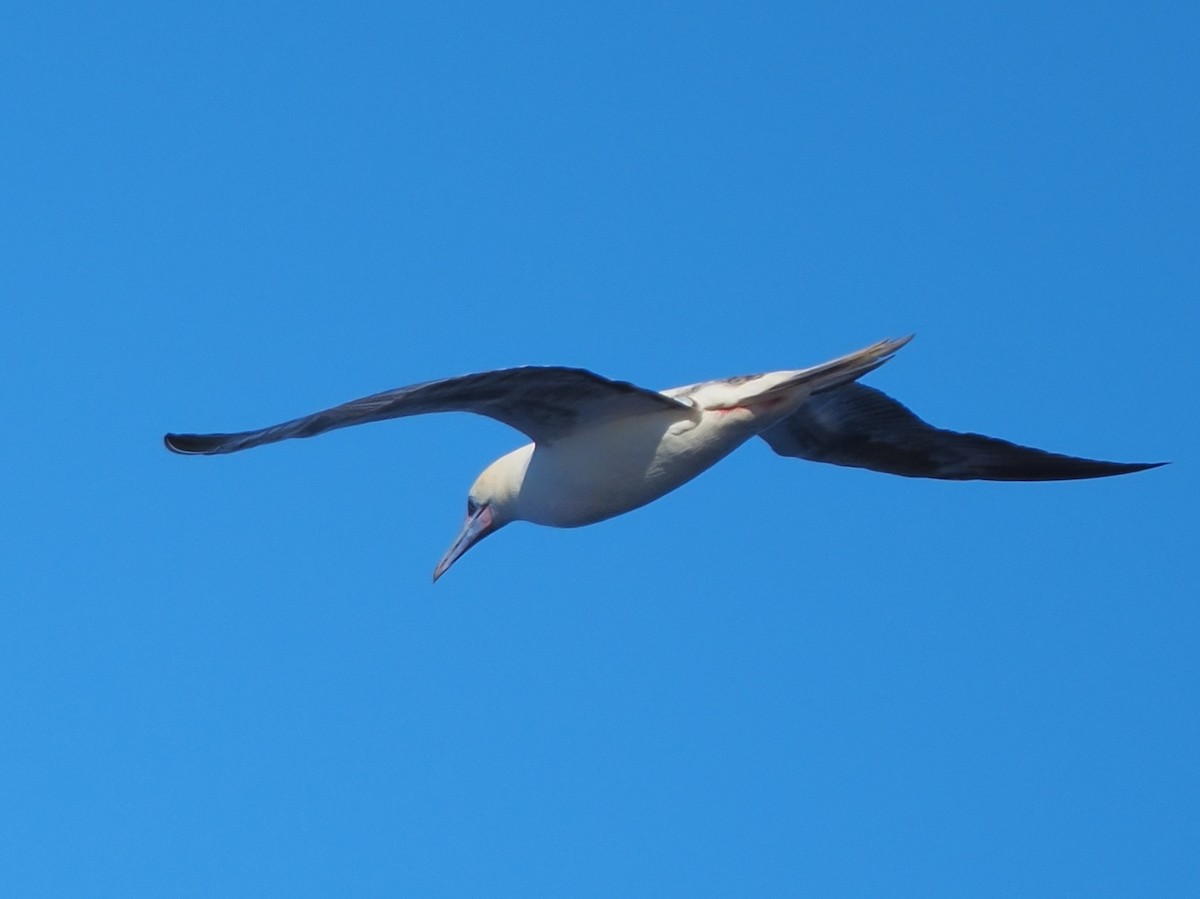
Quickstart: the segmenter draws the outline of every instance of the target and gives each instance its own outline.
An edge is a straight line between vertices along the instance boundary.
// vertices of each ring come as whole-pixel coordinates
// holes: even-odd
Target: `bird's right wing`
[[[759,435],[780,455],[913,477],[961,480],[1036,481],[1093,478],[1129,473],[1154,467],[1165,463],[1121,463],[1084,459],[1048,452],[973,433],[962,433],[936,428],[881,391],[852,382],[812,396],[798,411]]]
[[[166,434],[164,441],[168,449],[181,454],[224,454],[296,437],[309,437],[339,428],[389,419],[436,412],[463,411],[488,416],[518,429],[539,443],[549,443],[578,427],[616,418],[669,410],[686,414],[690,404],[626,382],[610,380],[584,369],[543,366],[533,366],[492,371],[427,382],[380,393],[273,426],[245,432],[204,434]]]

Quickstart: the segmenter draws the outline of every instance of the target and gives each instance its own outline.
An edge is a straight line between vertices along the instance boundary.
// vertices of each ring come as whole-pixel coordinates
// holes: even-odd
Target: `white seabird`
[[[433,572],[434,582],[473,545],[510,522],[521,520],[559,528],[591,524],[643,506],[691,480],[756,435],[781,455],[908,476],[960,480],[1038,481],[1103,477],[1148,469],[1165,463],[1115,463],[1054,454],[986,436],[936,429],[878,390],[856,383],[857,379],[888,361],[911,337],[880,342],[859,351],[810,368],[715,380],[657,392],[575,368],[532,366],[477,373],[394,389],[264,429],[228,434],[166,434],[166,448],[180,454],[225,454],[294,437],[309,437],[341,427],[426,413],[464,411],[488,416],[522,431],[533,441],[495,460],[478,477],[468,493],[466,518],[459,534]]]

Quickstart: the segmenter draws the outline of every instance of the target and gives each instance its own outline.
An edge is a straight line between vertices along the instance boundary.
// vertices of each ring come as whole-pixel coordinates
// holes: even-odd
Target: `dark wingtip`
[[[168,433],[164,435],[163,441],[165,448],[174,453],[187,455],[204,454],[211,451],[213,444],[213,440],[202,435]]]
[[[1160,467],[1169,464],[1168,462],[1140,463],[1102,462],[1090,460],[1081,460],[1090,463],[1085,466],[1079,466],[1074,473],[1067,478],[1088,478],[1105,477],[1129,474]]]
[[[1172,463],[1168,461],[1160,461],[1162,462],[1146,463],[1128,463],[1128,472],[1130,473],[1162,467]]]

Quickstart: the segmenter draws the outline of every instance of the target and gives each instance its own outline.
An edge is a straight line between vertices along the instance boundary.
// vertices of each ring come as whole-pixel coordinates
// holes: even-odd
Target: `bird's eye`
[[[474,515],[478,508],[478,505],[472,498],[468,497],[467,502],[467,511],[468,515]]]

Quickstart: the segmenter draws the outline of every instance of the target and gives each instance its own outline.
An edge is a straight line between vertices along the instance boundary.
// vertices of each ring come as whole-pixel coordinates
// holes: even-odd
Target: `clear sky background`
[[[1200,16],[1194,3],[857,4],[80,3],[14,0],[0,12],[0,346],[4,435],[0,442],[0,892],[13,896],[667,896],[1200,896],[1200,491],[1196,389],[1200,386]],[[908,480],[778,458],[759,440],[658,504],[590,528],[563,532],[516,524],[473,550],[435,587],[429,573],[455,533],[475,473],[523,438],[485,418],[435,416],[363,427],[223,458],[179,458],[162,450],[162,432],[257,427],[408,382],[515,364],[576,364],[652,387],[809,364],[909,331],[918,338],[869,380],[935,423],[1103,459],[1176,463],[1128,478],[1017,486]]]

